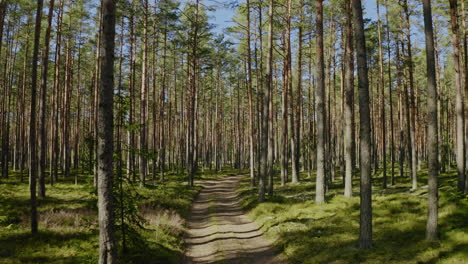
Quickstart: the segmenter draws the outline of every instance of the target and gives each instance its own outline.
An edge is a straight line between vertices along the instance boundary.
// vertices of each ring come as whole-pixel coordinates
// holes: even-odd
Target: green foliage
[[[60,177],[60,181],[53,186],[47,185],[47,197],[38,201],[39,219],[39,234],[34,236],[29,233],[29,188],[27,182],[20,183],[18,173],[12,171],[10,179],[2,180],[0,187],[0,263],[12,264],[21,263],[96,263],[98,254],[97,200],[92,183],[92,175],[78,174],[80,185],[74,185],[74,179]],[[183,237],[185,230],[185,218],[189,215],[191,203],[202,187],[189,188],[186,183],[186,175],[167,172],[165,182],[143,188],[134,187],[127,178],[123,177],[123,188],[119,190],[120,178],[115,178],[116,231],[120,247],[122,237],[120,216],[122,207],[124,210],[126,239],[128,250],[121,255],[122,263],[178,263],[184,250]],[[197,175],[197,178],[215,178],[216,172],[208,172]],[[227,170],[219,175],[234,172]]]
[[[287,185],[283,187],[277,187],[275,195],[262,204],[256,203],[255,190],[251,189],[247,180],[243,182],[241,191],[244,206],[251,209],[250,214],[257,222],[268,237],[272,238],[277,246],[289,259],[291,263],[464,263],[468,261],[468,225],[466,221],[468,214],[468,198],[456,191],[455,173],[441,175],[439,224],[441,236],[440,243],[429,243],[425,241],[425,228],[427,201],[427,186],[423,186],[415,192],[411,192],[409,179],[396,178],[398,184],[385,190],[380,189],[381,178],[374,177],[373,203],[374,249],[366,251],[358,249],[359,215],[358,179],[354,179],[355,193],[353,198],[345,198],[342,194],[342,184],[334,183],[327,195],[327,204],[317,206],[314,202],[315,179],[306,179],[298,185]],[[421,186],[427,183],[427,172],[421,172],[418,178]]]

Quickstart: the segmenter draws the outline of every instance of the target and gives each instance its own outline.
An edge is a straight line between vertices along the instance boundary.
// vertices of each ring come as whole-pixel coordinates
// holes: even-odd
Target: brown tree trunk
[[[41,88],[40,120],[40,133],[39,138],[40,142],[39,169],[38,167],[39,177],[39,193],[40,197],[46,197],[45,178],[46,161],[47,139],[46,124],[47,102],[47,86],[48,68],[49,46],[51,30],[53,14],[54,4],[55,0],[50,0],[49,6],[48,23],[46,31],[44,43],[43,64]]]
[[[316,23],[317,45],[317,87],[316,91],[317,125],[317,166],[316,189],[316,193],[315,202],[320,204],[325,202],[325,166],[326,168],[325,159],[326,155],[325,150],[326,117],[325,100],[325,74],[323,34],[323,0],[316,0],[316,8],[317,16]]]
[[[346,44],[344,61],[345,67],[345,90],[344,121],[345,125],[344,134],[344,148],[345,170],[345,185],[344,194],[347,198],[352,196],[352,180],[354,168],[353,167],[353,154],[352,156],[354,140],[352,131],[354,130],[353,124],[354,116],[353,110],[354,100],[354,56],[352,30],[352,15],[351,2],[347,1],[345,4],[346,22]]]
[[[269,128],[270,106],[270,98],[273,86],[273,18],[274,0],[269,0],[269,10],[268,15],[269,19],[268,30],[268,52],[266,74],[266,87],[263,100],[262,118],[261,123],[261,128],[260,157],[260,175],[259,179],[258,196],[259,202],[263,202],[265,199],[266,183],[266,179],[272,172],[270,167],[269,169],[268,155],[269,141],[269,137],[271,132]]]
[[[376,3],[377,8],[378,26],[378,38],[379,60],[379,84],[381,91],[381,118],[382,144],[382,148],[383,170],[383,189],[387,189],[387,175],[386,171],[387,167],[386,160],[386,128],[385,105],[385,81],[384,77],[383,54],[383,50],[380,15],[379,0],[377,0]]]
[[[113,186],[113,123],[114,67],[115,26],[115,4],[114,0],[103,0],[102,17],[102,32],[103,36],[102,41],[103,52],[102,53],[99,95],[98,128],[98,147],[97,151],[98,155],[98,198],[99,220],[99,228],[100,232],[99,237],[99,264],[108,264],[117,263],[114,229]]]
[[[388,87],[389,95],[390,117],[390,130],[391,136],[390,140],[391,140],[390,144],[391,150],[391,185],[395,185],[395,147],[394,140],[395,142],[394,129],[393,106],[392,85],[391,62],[391,57],[390,38],[389,19],[389,15],[388,0],[385,0],[386,8],[386,22],[387,28],[386,32],[387,40],[388,64]]]
[[[148,83],[148,79],[147,75],[148,71],[148,31],[147,33],[149,10],[148,5],[148,0],[145,0],[143,6],[144,11],[143,26],[143,51],[142,66],[141,83],[140,106],[140,148],[139,163],[140,183],[140,187],[143,187],[145,184],[147,173],[147,158],[148,153],[147,146],[147,103]]]
[[[452,35],[452,43],[454,51],[455,86],[457,92],[455,105],[456,119],[456,157],[458,177],[458,190],[463,192],[465,188],[465,138],[464,131],[465,127],[464,104],[464,90],[462,86],[462,74],[460,50],[460,41],[458,17],[458,9],[457,0],[449,0],[450,6],[450,11]]]
[[[38,0],[37,3],[36,22],[35,27],[34,44],[32,61],[31,86],[31,98],[30,115],[29,134],[30,156],[30,194],[31,232],[35,235],[38,231],[37,207],[36,188],[37,166],[36,122],[37,89],[38,66],[39,56],[39,50],[41,27],[43,0]]]
[[[251,25],[250,18],[250,2],[251,1],[247,0],[247,62],[248,78],[247,82],[248,96],[249,118],[249,156],[250,174],[251,186],[255,186],[256,184],[255,176],[254,171],[254,141],[253,143],[254,138],[253,115],[252,89],[252,67],[251,50],[251,46],[250,23]]]
[[[437,240],[438,234],[437,228],[438,216],[438,176],[439,172],[438,155],[438,140],[437,117],[438,108],[437,101],[437,92],[434,47],[434,38],[433,33],[431,4],[430,0],[423,0],[424,22],[425,29],[426,49],[427,73],[427,103],[428,113],[427,120],[428,124],[427,131],[427,139],[428,161],[429,174],[428,183],[429,187],[428,198],[428,216],[426,228],[426,239],[432,241]]]
[[[360,125],[360,167],[361,171],[360,188],[361,209],[360,210],[360,227],[359,244],[360,248],[367,249],[372,248],[372,223],[371,174],[370,157],[371,147],[370,143],[371,139],[371,128],[369,102],[369,86],[368,77],[367,58],[365,41],[364,26],[361,2],[360,0],[353,0],[352,4],[355,28],[354,34],[356,43],[358,74]]]
[[[415,94],[414,77],[412,51],[412,47],[410,27],[410,14],[408,6],[408,0],[403,0],[403,7],[405,15],[406,36],[407,42],[407,58],[406,62],[408,67],[409,89],[410,105],[408,109],[410,113],[409,118],[410,122],[410,131],[408,140],[410,147],[409,151],[410,159],[410,167],[412,182],[412,188],[413,190],[417,189],[417,160],[416,137],[416,115]]]
[[[297,183],[300,179],[300,162],[301,148],[300,144],[301,130],[301,124],[302,102],[302,48],[303,30],[304,16],[303,11],[304,1],[302,0],[300,2],[300,16],[298,38],[298,48],[297,55],[298,53],[297,85],[297,92],[295,106],[295,116],[294,131],[295,129],[292,145],[293,146],[291,150],[293,155],[292,156],[292,183]]]

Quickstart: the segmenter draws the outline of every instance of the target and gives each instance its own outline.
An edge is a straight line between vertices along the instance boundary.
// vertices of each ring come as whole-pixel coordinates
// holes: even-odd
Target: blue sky
[[[235,1],[231,0],[226,1],[220,0],[206,0],[202,2],[208,6],[217,6],[216,11],[210,12],[210,21],[215,27],[215,33],[222,33],[225,28],[235,25],[233,24],[232,19],[235,13],[235,10],[227,7],[225,5],[234,2],[240,3],[245,1],[239,0]],[[376,19],[376,8],[375,1],[364,1],[365,15],[366,18],[370,18],[374,20]]]

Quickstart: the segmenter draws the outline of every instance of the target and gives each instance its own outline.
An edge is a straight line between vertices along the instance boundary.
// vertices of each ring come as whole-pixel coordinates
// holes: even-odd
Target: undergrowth
[[[425,229],[427,210],[427,171],[421,171],[418,175],[420,188],[412,192],[409,178],[397,178],[395,186],[389,186],[385,191],[381,187],[381,174],[373,175],[373,248],[369,250],[360,250],[357,243],[359,230],[359,180],[356,176],[353,182],[354,190],[353,198],[344,198],[342,179],[338,178],[330,187],[326,199],[326,204],[318,205],[314,204],[315,192],[315,177],[307,178],[305,174],[299,184],[275,185],[276,189],[272,197],[268,197],[266,202],[257,204],[256,189],[250,187],[249,179],[244,179],[239,190],[244,208],[248,210],[251,217],[256,221],[267,236],[274,241],[279,251],[287,257],[290,263],[367,263],[371,264],[386,263],[468,263],[468,198],[456,191],[456,174],[453,172],[442,174],[439,179],[440,186],[439,221],[440,240],[436,243],[425,242]]]
[[[97,263],[98,246],[97,198],[93,187],[91,175],[78,174],[78,185],[74,184],[74,177],[66,178],[60,177],[59,182],[53,186],[47,185],[47,198],[38,198],[39,233],[35,235],[30,235],[29,222],[29,189],[27,178],[21,183],[18,175],[14,172],[10,172],[10,178],[1,180],[0,189],[0,263],[5,264],[22,263]],[[119,215],[117,211],[116,216],[116,234],[118,238],[119,258],[122,263],[179,263],[184,250],[183,237],[185,230],[185,220],[189,215],[192,201],[201,189],[197,184],[193,189],[186,185],[186,174],[181,173],[166,173],[166,181],[140,188],[136,185],[123,188],[136,200],[135,204],[130,203],[125,207],[128,211],[133,206],[137,215],[141,220],[141,226],[126,227],[126,237],[127,249],[125,253],[121,251],[122,236]],[[219,173],[207,170],[196,175],[196,180],[219,178],[236,171],[225,169]],[[76,171],[72,173],[81,173]]]

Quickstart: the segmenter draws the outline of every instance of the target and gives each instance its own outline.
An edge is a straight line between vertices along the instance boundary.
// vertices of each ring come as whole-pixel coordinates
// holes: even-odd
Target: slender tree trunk
[[[465,138],[464,131],[465,127],[464,104],[464,90],[462,86],[462,74],[460,50],[460,41],[458,17],[458,9],[457,0],[449,0],[450,6],[450,11],[452,35],[452,41],[454,52],[453,57],[454,55],[455,83],[455,88],[457,92],[456,97],[455,109],[456,115],[456,154],[458,178],[458,190],[463,192],[465,188]]]
[[[464,80],[465,102],[465,118],[468,116],[468,95],[467,97],[468,91],[468,31],[466,21],[466,16],[465,1],[461,1],[461,13],[462,11],[461,17],[463,32],[463,38],[464,60]],[[468,194],[468,178],[466,169],[468,168],[468,149],[466,146],[466,142],[468,142],[468,138],[465,138],[465,173],[464,192]],[[465,135],[468,136],[468,123],[465,119],[465,123],[466,131]]]
[[[354,118],[353,110],[354,100],[354,56],[352,30],[352,17],[351,2],[347,0],[345,4],[346,22],[346,44],[344,61],[345,65],[345,94],[344,117],[345,127],[344,132],[345,178],[345,185],[344,194],[347,198],[352,196],[352,192],[353,162],[353,154],[352,156],[354,140],[352,132],[354,128],[352,123]]]
[[[388,87],[389,95],[390,117],[390,125],[391,141],[390,145],[391,149],[391,185],[395,185],[395,147],[394,140],[395,142],[394,129],[393,106],[392,85],[391,62],[391,53],[390,42],[389,15],[388,0],[385,0],[386,8],[386,22],[387,28],[386,32],[387,40],[388,64]]]
[[[410,25],[410,15],[408,7],[408,0],[404,0],[403,5],[405,16],[406,33],[407,45],[407,60],[409,83],[409,88],[410,106],[408,107],[410,124],[409,128],[410,132],[408,137],[410,147],[409,151],[410,159],[410,167],[412,182],[412,188],[413,190],[417,189],[417,161],[416,138],[416,115],[415,94],[414,77],[412,51],[412,47]]]
[[[288,42],[286,39],[289,35],[283,31],[284,44],[283,46],[285,55],[284,60],[283,78],[282,105],[282,127],[281,150],[281,184],[285,185],[288,180],[288,162],[289,158],[288,143],[288,107],[289,85],[289,69],[288,71],[289,63],[289,57],[290,53],[288,51]]]
[[[148,5],[148,0],[145,0],[143,8],[144,8],[143,29],[143,49],[142,68],[141,83],[140,106],[140,125],[141,123],[140,132],[140,153],[139,157],[140,187],[144,187],[147,175],[147,158],[148,153],[147,144],[147,103],[148,83],[148,79],[147,75],[148,71],[148,31],[147,33],[149,10]]]
[[[98,133],[98,198],[99,220],[99,228],[100,232],[99,239],[100,244],[99,253],[99,264],[108,264],[117,263],[114,229],[113,186],[113,123],[114,67],[115,26],[115,4],[114,0],[103,0],[102,17],[102,31],[103,35],[102,42],[103,51],[102,53],[100,83],[99,92]]]
[[[260,159],[261,168],[259,182],[259,191],[258,196],[259,202],[263,202],[265,200],[266,182],[266,178],[273,171],[269,168],[268,155],[269,135],[270,131],[269,131],[270,99],[271,93],[273,86],[273,18],[274,0],[269,0],[269,11],[268,15],[269,19],[268,30],[268,52],[266,74],[266,87],[264,95],[262,114],[261,127]]]
[[[304,16],[303,11],[304,1],[302,0],[300,2],[300,16],[298,38],[298,59],[297,64],[298,62],[297,76],[298,74],[297,83],[297,90],[295,110],[295,121],[294,128],[295,130],[293,142],[294,148],[292,148],[293,153],[292,158],[292,183],[297,183],[300,179],[300,165],[301,147],[300,142],[301,133],[300,135],[301,127],[302,99],[302,48],[303,30]]]
[[[325,133],[326,123],[325,116],[326,118],[325,99],[325,74],[324,70],[325,66],[324,61],[323,26],[323,0],[316,0],[316,6],[317,18],[316,23],[317,45],[317,87],[316,91],[317,125],[317,166],[316,189],[316,195],[315,202],[320,204],[325,202],[325,166],[326,168],[325,159],[326,155],[325,150]]]
[[[387,175],[386,171],[387,167],[386,160],[386,128],[385,105],[385,81],[384,77],[383,54],[383,50],[380,15],[379,0],[377,0],[376,3],[377,8],[378,26],[378,36],[379,58],[379,84],[381,91],[381,118],[382,140],[382,148],[383,170],[383,189],[387,189]]]
[[[54,0],[50,0],[49,6],[48,23],[44,43],[43,66],[42,73],[41,92],[40,121],[40,137],[39,135],[40,143],[39,170],[39,195],[42,197],[46,197],[45,178],[47,141],[46,123],[47,103],[47,86],[48,68],[49,46],[51,30],[53,14],[54,4]]]
[[[250,172],[251,186],[255,186],[256,184],[255,176],[254,171],[254,141],[253,143],[254,138],[253,115],[252,89],[252,68],[251,49],[250,20],[250,2],[251,1],[247,0],[247,59],[248,79],[247,83],[248,95],[249,119],[249,156]]]
[[[64,4],[64,0],[60,0],[60,8],[58,16],[57,28],[56,45],[54,64],[54,74],[53,101],[53,127],[52,125],[53,133],[52,139],[51,172],[51,184],[58,179],[58,175],[59,145],[59,117],[58,113],[60,108],[59,94],[60,74],[61,54],[62,30],[63,8]],[[92,155],[92,152],[89,154]]]
[[[353,0],[352,4],[355,28],[354,34],[356,42],[357,58],[359,95],[360,129],[360,164],[361,174],[360,185],[361,193],[360,198],[361,202],[360,217],[360,227],[359,244],[360,248],[367,249],[372,248],[372,224],[371,175],[370,156],[371,148],[370,141],[371,137],[369,99],[369,88],[365,34],[364,33],[364,25],[362,13],[361,0]]]
[[[435,66],[434,43],[432,20],[431,1],[429,0],[423,0],[424,22],[425,29],[426,49],[427,71],[427,103],[428,113],[427,120],[428,124],[427,131],[427,140],[428,160],[429,174],[428,183],[429,187],[428,198],[428,216],[426,228],[426,239],[432,241],[437,239],[438,235],[437,227],[438,223],[438,176],[439,172],[438,155],[438,140],[437,117],[438,108],[437,101],[437,96],[436,71]]]
[[[102,0],[101,1],[101,5],[99,13],[99,27],[97,35],[96,57],[95,68],[94,93],[93,104],[94,102],[93,109],[93,127],[94,135],[93,148],[91,152],[93,157],[94,165],[94,187],[97,188],[98,186],[98,157],[97,153],[98,143],[98,125],[97,121],[98,117],[99,85],[99,79],[101,68],[101,57],[102,29],[104,6]]]
[[[37,165],[37,155],[36,132],[36,115],[37,93],[38,62],[39,58],[39,49],[41,29],[42,12],[43,4],[43,0],[38,0],[37,5],[36,22],[35,27],[34,44],[32,62],[31,97],[29,133],[30,157],[30,190],[31,222],[31,232],[35,235],[38,231],[38,223],[36,189]]]

